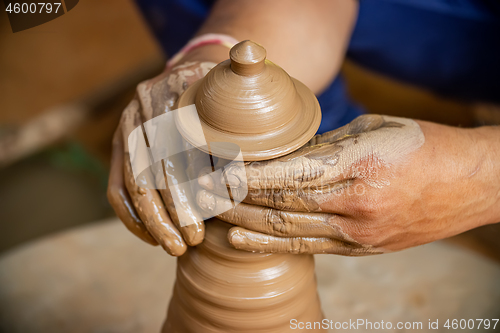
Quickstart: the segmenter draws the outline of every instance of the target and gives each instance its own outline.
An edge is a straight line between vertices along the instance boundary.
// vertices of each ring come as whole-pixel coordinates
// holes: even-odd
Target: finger
[[[230,200],[218,196],[203,190],[197,193],[197,201],[199,206],[204,210],[213,214],[217,214],[217,218],[229,223],[243,227],[252,230],[276,236],[326,237],[333,238],[346,241],[355,242],[345,233],[346,225],[345,219],[339,215],[323,213],[312,213],[292,212],[282,211],[260,206],[250,205],[243,203],[234,206]]]
[[[226,179],[228,186],[214,179],[214,175],[210,174],[211,170],[201,170],[198,180],[200,187],[222,197],[228,197],[228,194],[235,202],[242,202],[254,205],[264,206],[280,210],[300,212],[317,212],[336,213],[341,214],[345,212],[346,204],[350,197],[346,191],[348,187],[353,185],[355,181],[351,179],[348,179],[324,186],[320,188],[313,187],[297,189],[251,189],[249,190],[243,187],[231,187],[231,179]]]
[[[178,229],[182,234],[187,244],[193,246],[200,244],[204,240],[205,230],[204,221],[196,206],[194,198],[192,196],[184,169],[180,170],[171,166],[178,165],[179,161],[174,161],[175,158],[169,158],[167,162],[162,161],[156,171],[155,179],[161,178],[164,183],[166,180],[166,188],[159,190],[160,194],[172,220]],[[177,186],[168,186],[169,183]]]
[[[218,193],[223,189],[227,191],[225,184],[224,185],[219,182],[215,183],[214,178],[209,174],[213,171],[211,167],[205,167],[200,170],[198,177],[198,184],[199,184],[201,188]]]
[[[307,147],[284,157],[267,161],[252,162],[244,166],[239,163],[235,164],[231,164],[224,168],[224,174],[214,181],[223,184],[228,181],[230,189],[245,188],[249,191],[267,189],[271,190],[284,189],[297,190],[322,189],[343,180],[349,179],[349,175],[343,171],[350,171],[345,169],[343,165],[338,166],[339,154],[343,148],[341,145],[328,144],[317,146]]]
[[[207,168],[211,170],[210,156],[200,150],[196,149],[186,141],[182,140],[184,155],[186,161],[172,161],[172,157],[163,164],[164,177],[172,183],[182,183],[187,185],[180,187],[178,186],[174,189],[178,199],[185,197],[183,213],[190,216],[184,216],[184,220],[190,223],[180,229],[184,236],[187,243],[192,246],[200,244],[203,241],[205,232],[205,225],[202,216],[202,212],[200,211],[192,194],[201,189],[196,181],[186,181],[196,179],[200,169]],[[181,162],[186,166],[178,168],[185,171],[186,172],[173,178],[175,171],[168,166],[176,165]],[[172,211],[173,205],[172,200],[167,197],[164,198],[167,208]],[[168,190],[159,192],[164,196]],[[170,214],[174,217],[174,212]]]
[[[220,174],[214,173],[212,167],[205,167],[200,170],[197,181],[199,189],[204,189],[223,197],[228,197],[239,202],[243,201],[246,198],[248,190],[243,187],[237,187],[230,189],[227,185],[228,180],[220,181]]]
[[[159,245],[147,230],[145,226],[138,216],[134,208],[124,184],[123,169],[123,145],[120,126],[116,131],[113,138],[113,144],[110,173],[108,184],[107,196],[110,203],[119,218],[132,233],[144,241],[152,245]]]
[[[189,179],[187,176],[186,157],[184,153],[180,153],[171,155],[151,166],[155,181],[156,187],[159,191],[163,199],[166,208],[172,220],[183,236],[188,245],[194,246],[200,244],[204,237],[204,225],[203,218],[199,212],[191,190]],[[175,131],[175,123],[171,122],[166,122],[163,130],[170,134],[167,139],[159,142],[153,141],[152,145],[162,145],[169,152],[178,151],[185,152],[182,138]]]
[[[254,252],[267,253],[281,253],[304,254],[335,254],[347,256],[364,256],[384,253],[383,250],[370,247],[363,247],[334,239],[326,238],[300,237],[278,237],[248,230],[238,227],[232,227],[228,233],[228,240],[236,249]]]
[[[137,101],[132,101],[125,110],[122,117],[122,132],[125,151],[124,158],[124,173],[125,185],[131,198],[136,211],[148,230],[158,243],[170,254],[176,256],[182,255],[186,249],[186,245],[180,233],[177,229],[168,215],[158,191],[146,188],[155,183],[150,169],[146,169],[137,180],[134,177],[131,164],[128,142],[128,136],[136,127],[141,125],[141,120],[138,111],[139,107]]]
[[[124,167],[125,184],[134,205],[139,216],[146,226],[148,230],[158,243],[170,254],[174,256],[181,256],[186,250],[186,245],[180,233],[175,226],[169,216],[163,204],[162,200],[158,191],[140,187],[134,178],[132,171],[128,154],[124,154]],[[142,173],[138,180],[140,183],[149,184],[153,183],[152,175],[147,171]]]

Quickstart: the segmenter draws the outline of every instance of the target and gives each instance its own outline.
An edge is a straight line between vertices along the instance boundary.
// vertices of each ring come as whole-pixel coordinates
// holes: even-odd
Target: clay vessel
[[[316,286],[313,255],[271,254],[253,253],[234,249],[227,240],[227,233],[231,225],[216,219],[207,220],[205,239],[202,244],[188,249],[177,261],[177,278],[166,321],[163,328],[163,333],[260,332],[290,332],[290,320],[295,319],[299,322],[320,322],[323,318]],[[298,81],[292,78],[280,67],[265,59],[266,53],[263,47],[251,41],[243,41],[230,50],[230,59],[219,64],[210,71],[205,78],[192,85],[179,99],[179,108],[185,108],[176,113],[175,118],[179,131],[188,142],[206,152],[219,157],[234,159],[234,151],[227,151],[223,145],[218,146],[213,142],[228,142],[240,146],[244,161],[271,159],[292,152],[307,142],[317,131],[321,118],[321,113],[317,100],[310,90]],[[197,122],[202,126],[193,126]]]
[[[230,58],[214,67],[205,77],[194,84],[185,91],[178,101],[178,108],[195,105],[197,112],[177,112],[176,117],[176,124],[183,137],[194,146],[210,154],[227,159],[235,158],[233,152],[227,152],[223,146],[210,146],[210,142],[228,142],[238,145],[245,161],[266,160],[287,154],[299,148],[314,136],[320,124],[321,116],[319,104],[313,93],[303,84],[290,76],[280,67],[266,59],[266,51],[262,46],[251,41],[243,41],[233,47],[230,52]],[[199,131],[199,126],[192,126],[199,121],[203,130]]]

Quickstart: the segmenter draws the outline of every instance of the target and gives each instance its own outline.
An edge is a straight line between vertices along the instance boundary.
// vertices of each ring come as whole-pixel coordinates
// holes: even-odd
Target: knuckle
[[[323,162],[320,160],[306,157],[302,157],[297,164],[297,167],[293,169],[292,175],[293,183],[289,184],[293,187],[298,188],[314,185],[322,178],[326,171]]]
[[[372,193],[365,195],[359,195],[354,197],[350,204],[354,215],[358,218],[360,218],[364,220],[375,221],[381,216],[385,210],[385,202],[381,196],[377,193]]]

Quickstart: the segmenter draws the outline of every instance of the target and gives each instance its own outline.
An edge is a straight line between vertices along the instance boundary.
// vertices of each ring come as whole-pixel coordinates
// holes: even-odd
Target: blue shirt
[[[348,48],[347,57],[362,66],[402,81],[425,88],[443,96],[470,101],[480,101],[500,104],[500,1],[496,0],[360,0],[359,12],[356,24]],[[138,4],[156,36],[167,54],[173,55],[193,36],[206,18],[214,0],[137,0]],[[346,124],[362,113],[362,109],[349,101],[341,75],[318,97],[322,110],[323,118],[318,133],[322,133]]]

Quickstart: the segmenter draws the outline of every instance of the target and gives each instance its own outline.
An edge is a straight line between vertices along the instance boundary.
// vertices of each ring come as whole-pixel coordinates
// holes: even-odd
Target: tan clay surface
[[[162,332],[167,333],[252,332],[283,332],[289,329],[290,318],[295,318],[300,321],[321,321],[323,317],[316,289],[315,269],[313,255],[261,254],[237,250],[231,247],[226,239],[230,225],[216,219],[206,221],[206,238],[200,246],[189,248],[186,254],[178,258],[177,277],[167,319]]]
[[[315,96],[304,84],[292,78],[281,68],[265,58],[265,48],[251,41],[243,41],[233,47],[230,52],[230,58],[214,67],[205,77],[194,84],[181,96],[178,103],[179,108],[195,104],[197,113],[181,112],[177,113],[176,122],[180,132],[193,146],[202,147],[211,142],[230,142],[238,145],[241,149],[244,161],[264,160],[284,155],[297,149],[313,137],[319,127],[321,119],[319,104]],[[209,151],[205,148],[200,148],[216,156],[231,159],[235,158],[232,153],[228,153],[224,149],[212,146]],[[204,133],[199,133],[193,125],[199,116]]]

